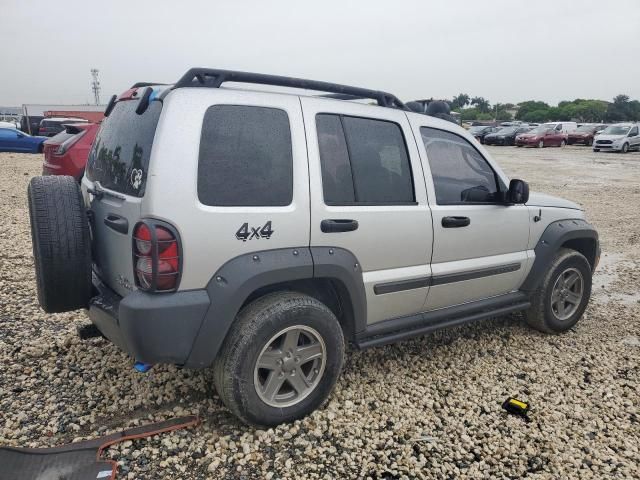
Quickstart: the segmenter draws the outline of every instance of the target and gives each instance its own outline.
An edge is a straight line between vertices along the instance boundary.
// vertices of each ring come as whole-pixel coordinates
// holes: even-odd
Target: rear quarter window
[[[273,108],[236,105],[216,105],[208,108],[205,113],[201,135],[198,170],[198,196],[201,203],[211,206],[285,206],[291,204],[293,193],[293,164],[291,134],[288,115],[284,110]]]
[[[163,104],[159,101],[152,101],[146,111],[140,115],[134,113],[139,101],[128,100],[118,102],[109,116],[104,120],[93,144],[87,163],[87,177],[92,181],[99,181],[102,187],[128,195],[140,197],[144,195],[150,156],[156,129]]]

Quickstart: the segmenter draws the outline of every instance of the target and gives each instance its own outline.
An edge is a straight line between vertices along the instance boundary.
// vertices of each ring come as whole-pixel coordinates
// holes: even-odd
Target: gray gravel
[[[518,316],[496,319],[381,348],[349,352],[343,374],[328,404],[302,421],[263,431],[242,425],[223,408],[207,381],[208,373],[160,366],[143,375],[133,371],[132,361],[103,339],[79,341],[75,329],[88,322],[84,311],[47,316],[37,308],[25,189],[31,176],[40,173],[41,155],[0,154],[0,361],[0,445],[51,446],[177,415],[198,414],[204,419],[201,427],[122,444],[106,452],[120,464],[120,478],[184,479],[209,478],[640,478],[639,362],[640,358],[640,155],[593,154],[588,148],[572,147],[535,150],[496,147],[491,150],[510,175],[529,180],[534,190],[560,195],[583,204],[601,234],[604,257],[595,278],[594,299],[576,329],[561,336],[548,336],[529,330]],[[499,404],[511,394],[532,402],[531,423],[504,413]]]

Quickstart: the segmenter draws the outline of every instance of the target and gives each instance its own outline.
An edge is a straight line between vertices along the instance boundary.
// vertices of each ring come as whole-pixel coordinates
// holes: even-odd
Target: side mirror
[[[529,198],[529,188],[528,183],[522,180],[518,179],[512,179],[509,185],[509,189],[506,196],[506,202],[510,204],[523,204],[527,202]]]

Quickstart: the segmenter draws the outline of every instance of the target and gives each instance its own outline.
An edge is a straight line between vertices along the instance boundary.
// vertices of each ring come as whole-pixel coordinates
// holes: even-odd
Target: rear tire
[[[534,329],[547,333],[558,333],[566,331],[572,328],[582,316],[590,299],[592,283],[592,273],[590,264],[582,254],[574,250],[561,248],[549,266],[537,291],[532,295],[530,308],[526,312],[527,323]]]
[[[214,381],[217,392],[224,404],[245,423],[272,426],[302,418],[318,408],[327,398],[333,389],[341,371],[344,355],[344,337],[340,326],[334,314],[322,302],[306,295],[293,292],[277,292],[260,298],[242,309],[228,333],[223,346],[214,365]],[[304,347],[314,346],[317,350],[312,359],[305,359]],[[289,333],[295,335],[295,341],[287,343]]]
[[[559,146],[560,147],[562,148],[563,147],[566,145],[566,141],[564,140],[562,140]]]
[[[92,284],[91,279],[91,254],[88,222],[79,186],[73,177],[67,176],[33,177],[28,188],[28,196],[32,242],[36,276],[38,301],[43,310],[48,313],[64,312],[86,307],[91,297]]]

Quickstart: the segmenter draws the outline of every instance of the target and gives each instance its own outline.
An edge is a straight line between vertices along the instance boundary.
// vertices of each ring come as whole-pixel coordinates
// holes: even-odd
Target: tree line
[[[497,103],[493,105],[483,97],[471,97],[466,94],[462,93],[448,101],[452,111],[460,113],[463,121],[476,120],[492,120],[497,119],[506,121],[514,119],[511,111],[516,110],[515,119],[525,122],[542,123],[540,122],[571,120],[594,123],[601,122],[640,121],[640,100],[631,100],[629,96],[624,94],[617,95],[612,102],[593,99],[576,99],[572,101],[562,101],[556,106],[551,106],[545,102],[532,100],[522,102],[518,104],[506,103]]]

